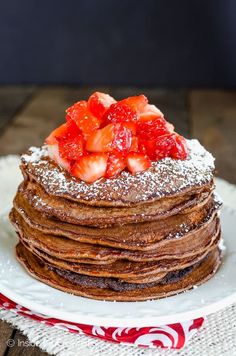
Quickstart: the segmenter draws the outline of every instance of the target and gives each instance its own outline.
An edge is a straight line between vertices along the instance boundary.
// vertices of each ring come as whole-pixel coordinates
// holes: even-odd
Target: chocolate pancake
[[[133,301],[161,298],[186,290],[205,281],[214,274],[220,262],[220,254],[218,248],[220,237],[220,224],[218,213],[221,203],[214,193],[213,175],[214,171],[214,158],[196,141],[191,139],[187,143],[189,150],[188,158],[184,160],[166,158],[152,164],[151,168],[133,176],[127,171],[123,171],[118,177],[111,179],[104,179],[88,184],[72,176],[66,171],[55,164],[48,156],[47,148],[32,148],[22,159],[21,167],[24,179],[17,192],[10,215],[10,219],[15,227],[20,239],[16,249],[17,257],[31,275],[43,282],[64,291],[86,297],[104,300]]]
[[[83,264],[78,265],[77,263],[67,261],[59,259],[54,258],[51,256],[32,246],[27,244],[24,240],[20,239],[21,244],[28,250],[38,258],[44,262],[49,266],[63,270],[72,272],[77,273],[81,272],[84,269],[78,266],[83,266]],[[130,283],[145,283],[151,281],[155,281],[159,280],[165,276],[168,272],[165,271],[161,272],[158,269],[157,272],[150,268],[150,272],[146,271],[143,272],[136,269],[132,275],[123,273],[119,273],[119,271],[116,271],[112,278],[116,278],[122,281],[126,281]],[[84,275],[89,276],[101,277],[110,278],[108,272],[101,271],[96,271],[96,266],[92,271],[90,264],[90,270],[85,270],[82,272],[85,272]],[[113,271],[115,270],[115,266],[116,265],[112,264]],[[145,269],[145,265],[143,262],[143,266]],[[126,266],[127,263],[123,261]],[[82,275],[84,273],[79,273]],[[117,266],[120,267],[120,264]]]
[[[138,251],[119,249],[108,247],[83,243],[59,236],[49,234],[45,234],[38,230],[29,226],[20,214],[13,208],[10,218],[23,241],[32,246],[39,249],[53,257],[60,258],[73,262],[92,263],[110,263],[117,260],[126,259],[130,261],[148,261],[172,258],[183,258],[191,256],[197,253],[200,253],[213,243],[219,233],[219,220],[214,213],[209,220],[191,231],[177,238],[168,238],[160,241],[158,245],[150,251]]]
[[[114,179],[107,179],[88,184],[72,176],[58,166],[48,158],[48,153],[46,148],[31,148],[28,153],[22,157],[22,170],[23,174],[43,187],[49,196],[60,197],[83,204],[95,206],[100,206],[119,207],[149,204],[162,198],[175,197],[187,194],[191,194],[197,187],[208,187],[212,184],[214,169],[214,159],[211,154],[204,149],[197,140],[187,140],[187,144],[189,152],[188,158],[184,160],[175,160],[170,158],[166,158],[152,163],[152,167],[146,171],[137,174],[133,176],[128,172],[124,171],[119,176]]]
[[[23,240],[21,240],[22,244],[35,255],[49,264],[62,269],[72,271],[81,274],[93,276],[112,277],[126,279],[139,277],[141,278],[165,272],[182,269],[196,263],[209,253],[213,249],[217,246],[220,238],[220,233],[218,233],[217,237],[213,243],[200,253],[194,253],[191,257],[179,259],[164,259],[156,261],[142,262],[132,262],[125,260],[121,260],[108,264],[99,264],[99,265],[71,262],[53,257],[45,253],[41,250],[33,247],[34,246],[28,244]]]
[[[104,300],[130,301],[134,301],[161,298],[178,293],[191,288],[195,285],[199,285],[211,277],[216,271],[220,262],[220,254],[217,247],[211,252],[200,262],[185,271],[174,272],[174,274],[165,276],[161,281],[154,283],[135,284],[124,282],[118,282],[114,279],[110,280],[106,279],[99,280],[98,277],[89,277],[77,274],[72,274],[68,272],[50,267],[45,263],[34,255],[21,244],[18,244],[16,250],[18,259],[24,266],[32,276],[49,285],[58,289],[77,295],[90,298]]]
[[[221,203],[214,196],[214,200],[210,200],[204,207],[196,207],[194,210],[184,214],[179,214],[172,216],[167,219],[163,219],[156,222],[133,224],[126,225],[118,227],[100,228],[101,229],[72,224],[49,218],[43,215],[30,206],[28,202],[19,191],[14,200],[14,206],[16,210],[21,216],[27,225],[34,230],[47,235],[54,235],[68,238],[79,242],[92,244],[96,249],[96,245],[109,246],[129,250],[150,251],[159,248],[162,244],[166,244],[166,240],[172,241],[177,239],[181,241],[180,239],[187,234],[190,234],[206,225],[211,223],[221,205]],[[99,253],[100,259],[110,259],[103,254]],[[90,254],[94,252],[92,248]]]
[[[193,188],[191,192],[174,197],[164,198],[149,204],[135,206],[127,208],[127,207],[95,207],[70,201],[66,199],[48,195],[40,186],[33,181],[26,180],[19,188],[20,192],[34,209],[50,217],[56,218],[60,220],[74,224],[98,227],[107,227],[113,225],[121,225],[125,224],[149,221],[154,221],[174,215],[189,208],[195,209],[198,206],[204,206],[211,198],[213,188],[212,184],[208,186]]]
[[[120,227],[112,227],[100,229],[88,227],[67,223],[44,216],[31,207],[28,202],[20,192],[18,192],[13,203],[15,208],[27,223],[29,226],[46,234],[52,234],[60,236],[64,236],[77,241],[100,245],[117,247],[121,248],[139,250],[149,250],[160,246],[160,241],[166,238],[176,237],[180,237],[190,231],[201,226],[201,224],[209,222],[212,218],[216,211],[222,205],[214,197],[214,201],[210,200],[204,207],[198,206],[192,211],[172,216],[167,219],[163,219],[155,222],[136,224],[131,224]]]

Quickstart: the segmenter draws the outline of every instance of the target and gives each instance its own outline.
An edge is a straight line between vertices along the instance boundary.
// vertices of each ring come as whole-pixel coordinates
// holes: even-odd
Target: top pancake
[[[123,171],[117,178],[96,181],[95,183],[88,184],[72,176],[49,159],[46,147],[38,148],[32,147],[27,154],[23,155],[21,168],[24,175],[29,177],[37,182],[50,195],[61,197],[81,203],[89,205],[100,206],[127,206],[143,204],[153,202],[165,197],[177,196],[192,191],[193,188],[211,185],[213,179],[214,169],[214,157],[196,140],[187,140],[187,144],[189,149],[189,157],[185,160],[175,160],[171,158],[166,158],[152,163],[152,167],[146,171],[137,174],[133,176],[127,171]]]

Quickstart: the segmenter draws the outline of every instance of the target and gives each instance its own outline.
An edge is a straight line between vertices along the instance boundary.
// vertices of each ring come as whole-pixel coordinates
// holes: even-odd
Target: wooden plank
[[[11,121],[16,113],[19,112],[31,95],[36,92],[36,87],[32,86],[0,86],[0,136],[3,131],[3,130]]]
[[[143,93],[148,97],[150,103],[155,105],[162,110],[168,120],[175,125],[176,131],[188,137],[189,133],[189,118],[187,104],[187,90],[174,90],[170,89],[166,90],[162,89],[152,88],[126,87],[128,88],[115,88],[111,90],[111,95],[112,95],[119,100],[128,96],[137,95]]]
[[[77,101],[88,97],[92,91],[97,89],[106,91],[106,88],[79,88],[57,87],[53,87],[49,88],[44,88],[38,91],[37,95],[35,95],[22,112],[17,115],[12,123],[3,134],[0,141],[0,154],[2,155],[12,153],[21,153],[27,150],[29,146],[35,145],[33,146],[42,145],[46,137],[53,129],[64,121],[65,113],[65,109],[70,105]]]
[[[13,347],[9,347],[7,351],[7,355],[14,356],[22,355],[27,356],[43,356],[50,355],[47,353],[42,351],[37,347],[31,344],[30,343],[26,336],[24,336],[21,332],[17,331],[15,334],[14,339],[14,345]]]
[[[209,151],[211,151],[216,158],[216,163],[217,175],[236,184],[236,91],[193,90],[190,94],[190,107],[192,127],[192,136],[198,138]]]
[[[6,355],[5,354],[5,353],[8,347],[7,345],[9,340],[11,340],[13,336],[12,337],[14,329],[8,324],[6,322],[0,321],[0,356]]]

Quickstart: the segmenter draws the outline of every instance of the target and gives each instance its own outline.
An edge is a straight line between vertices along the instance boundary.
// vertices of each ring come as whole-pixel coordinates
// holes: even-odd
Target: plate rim
[[[7,294],[1,290],[1,293],[14,302],[28,309],[33,312],[42,314],[48,317],[59,319],[66,322],[77,323],[89,325],[97,325],[107,327],[151,327],[153,326],[170,324],[187,321],[207,316],[218,311],[223,309],[235,303],[236,301],[236,292],[224,298],[217,302],[213,303],[209,306],[204,306],[195,310],[174,314],[164,316],[148,317],[145,319],[133,320],[125,319],[124,325],[122,322],[114,321],[118,319],[109,319],[105,317],[95,316],[94,315],[91,323],[91,316],[79,315],[63,311],[64,315],[68,315],[68,317],[64,317],[55,309],[53,313],[50,312],[50,308],[43,306],[37,307],[40,306],[36,303],[29,301],[26,303],[20,301],[18,296],[12,293],[7,290]],[[78,318],[80,319],[78,322]]]
[[[125,319],[118,318],[120,317],[110,315],[109,316],[94,315],[82,313],[78,311],[75,313],[63,310],[63,309],[40,304],[31,300],[25,298],[1,284],[1,279],[0,281],[0,292],[13,301],[18,304],[29,309],[34,312],[46,315],[48,317],[53,317],[68,322],[85,324],[90,325],[98,325],[106,327],[139,327],[162,325],[185,321],[209,315],[229,306],[236,302],[236,290],[229,295],[207,305],[202,304],[202,307],[197,307],[187,311],[182,311],[165,315],[147,316],[140,316],[135,318],[133,315],[127,315]],[[236,211],[231,208],[224,206],[222,210],[231,215],[235,215]],[[39,283],[45,286],[45,284],[30,276],[34,283]],[[109,301],[98,301],[101,303],[116,303]],[[27,273],[20,264],[21,263],[17,262],[22,269],[23,273]],[[130,302],[127,304],[140,303],[145,303],[145,301],[141,302]],[[177,297],[179,295],[175,296],[167,297],[166,300]],[[206,286],[211,279],[203,284]],[[53,287],[47,286],[47,288],[54,289]],[[159,301],[157,300],[152,302],[155,303]],[[62,293],[69,294],[64,292],[60,291]],[[10,225],[9,221],[6,223]],[[183,292],[188,293],[189,291]]]

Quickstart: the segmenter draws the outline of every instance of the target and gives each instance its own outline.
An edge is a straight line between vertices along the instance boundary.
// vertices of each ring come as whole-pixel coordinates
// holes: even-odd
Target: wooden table
[[[174,124],[177,132],[181,133],[187,137],[194,137],[199,139],[216,157],[217,174],[231,182],[236,184],[236,91],[210,90],[166,90],[155,88],[136,88],[128,87],[122,88],[98,87],[94,88],[88,87],[71,87],[67,86],[53,87],[18,86],[5,86],[0,88],[0,155],[13,154],[19,154],[25,151],[30,145],[41,145],[44,139],[54,127],[63,122],[65,109],[74,102],[88,97],[90,93],[96,90],[108,92],[118,99],[137,93],[145,93],[151,102],[155,104],[165,113],[168,120]],[[18,346],[20,341],[27,340],[22,334],[4,322],[0,322],[0,355],[41,355],[45,354],[37,348]],[[14,339],[16,347],[11,348],[7,347],[7,339]]]

